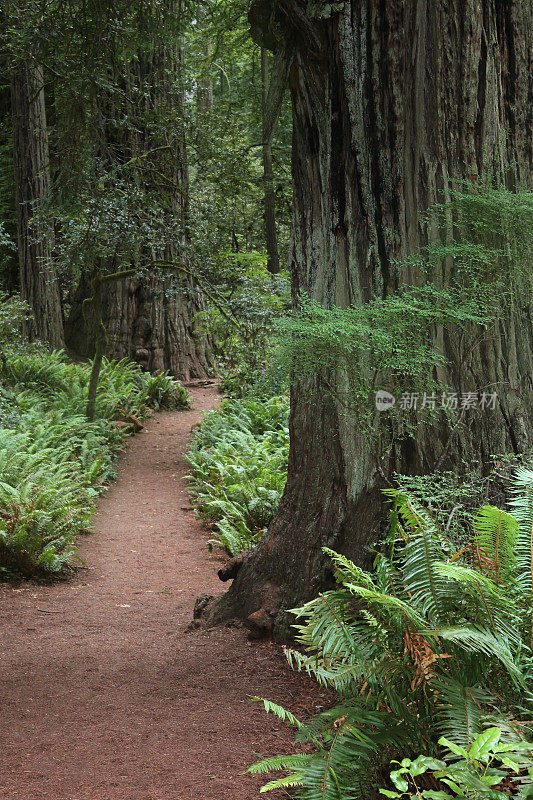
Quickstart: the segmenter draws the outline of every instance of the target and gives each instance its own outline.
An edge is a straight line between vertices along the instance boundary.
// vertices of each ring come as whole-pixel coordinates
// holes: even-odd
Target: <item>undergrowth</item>
[[[404,775],[413,765],[409,759],[423,752],[433,759],[441,756],[440,742],[466,758],[480,735],[497,729],[503,753],[530,747],[519,742],[532,740],[532,590],[533,470],[522,467],[516,472],[511,503],[507,511],[488,505],[481,507],[474,520],[469,544],[458,551],[430,512],[411,495],[400,489],[385,490],[392,503],[389,532],[384,552],[377,557],[373,573],[364,571],[340,554],[325,549],[334,564],[337,585],[295,611],[298,648],[286,650],[290,666],[314,677],[320,684],[337,690],[338,703],[304,723],[276,704],[264,699],[264,707],[297,729],[297,740],[311,746],[313,751],[264,759],[249,769],[254,773],[286,770],[286,775],[267,784],[262,790],[298,786],[298,796],[307,800],[361,800],[375,796],[375,786],[384,767],[393,759],[402,766],[390,775],[400,777],[394,785],[407,793],[409,785]],[[461,767],[461,774],[472,790],[450,794],[444,789],[459,787],[458,770],[454,767],[432,777],[445,783],[422,785],[417,797],[431,798],[466,797],[506,798],[510,776],[531,783],[533,763],[529,757],[525,771],[511,764],[487,784]],[[514,797],[529,797],[530,786],[521,785]],[[384,795],[397,798],[401,794],[386,789]]]
[[[265,400],[225,400],[219,410],[210,412],[195,435],[187,458],[192,468],[190,487],[199,514],[213,525],[214,538],[210,540],[210,545],[219,544],[231,555],[237,555],[250,548],[262,537],[278,506],[286,480],[289,441],[288,420],[288,400],[283,395]]]
[[[74,364],[65,353],[26,348],[5,355],[0,376],[0,572],[36,577],[58,573],[74,563],[76,555],[75,536],[88,528],[93,511],[95,498],[115,475],[113,460],[125,440],[127,428],[113,423],[127,416],[143,417],[152,409],[162,407],[184,408],[189,402],[184,388],[167,375],[152,375],[125,361],[104,361],[99,387],[95,421],[88,422],[84,413],[91,364]]]

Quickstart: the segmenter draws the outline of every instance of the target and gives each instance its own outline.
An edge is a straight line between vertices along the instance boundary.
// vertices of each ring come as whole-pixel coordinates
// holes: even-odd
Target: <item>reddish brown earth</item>
[[[120,462],[119,479],[100,501],[93,533],[81,539],[80,550],[87,567],[69,581],[50,585],[6,584],[0,587],[0,799],[5,800],[250,800],[259,796],[259,779],[241,773],[259,755],[291,750],[291,732],[249,700],[252,695],[268,696],[300,713],[310,712],[323,702],[309,680],[289,672],[280,648],[267,642],[249,643],[243,629],[225,627],[213,630],[189,629],[195,600],[202,593],[220,593],[222,586],[215,574],[220,562],[207,552],[205,531],[190,510],[184,478],[188,468],[182,457],[193,425],[217,400],[215,388],[193,389],[194,411],[158,413],[131,442]]]

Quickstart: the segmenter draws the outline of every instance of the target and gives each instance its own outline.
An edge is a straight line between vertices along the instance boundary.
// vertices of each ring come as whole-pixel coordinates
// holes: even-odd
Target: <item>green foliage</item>
[[[192,217],[195,221],[192,232],[192,248],[203,270],[209,272],[226,253],[239,254],[264,250],[263,214],[262,113],[260,49],[249,37],[248,4],[240,0],[232,3],[214,2],[200,9],[186,34],[188,59],[186,65],[192,103],[190,144],[191,202]],[[275,187],[276,217],[281,263],[288,265],[292,186],[290,164],[291,140],[291,112],[288,91],[275,129],[272,145]]]
[[[10,296],[0,292],[0,360],[4,361],[8,354],[19,351],[25,344],[23,333],[23,326],[30,316],[30,310],[27,303],[17,296]]]
[[[531,271],[533,247],[533,192],[526,190],[511,191],[485,183],[475,185],[462,181],[456,181],[451,188],[448,203],[434,205],[426,214],[428,221],[437,222],[442,230],[452,227],[453,234],[429,245],[427,249],[427,271],[430,275],[434,268],[439,269],[444,259],[453,265],[452,281],[454,285],[471,293],[489,316],[496,314],[503,295],[522,293],[525,287],[530,293],[532,277]]]
[[[94,508],[94,499],[115,475],[113,459],[125,439],[124,431],[113,424],[113,420],[126,415],[144,416],[150,408],[163,406],[181,408],[188,404],[185,390],[168,376],[144,374],[139,368],[124,361],[116,362],[105,361],[100,385],[95,422],[88,422],[84,414],[90,365],[72,363],[64,353],[36,349],[14,353],[5,360],[2,372],[2,391],[10,401],[10,414],[2,416],[0,432],[0,570],[20,573],[31,577],[58,573],[71,564],[76,553],[75,536],[88,528]]]
[[[449,290],[437,290],[429,284],[423,287],[408,288],[385,299],[375,299],[365,304],[344,309],[336,307],[329,309],[309,300],[302,300],[298,312],[281,319],[277,328],[280,360],[288,373],[301,377],[315,373],[319,367],[330,376],[341,366],[350,377],[350,389],[344,401],[348,404],[372,408],[369,398],[383,383],[386,375],[388,381],[401,378],[405,385],[418,386],[423,377],[425,387],[431,386],[431,376],[435,367],[444,363],[443,357],[435,347],[432,337],[434,326],[438,324],[464,327],[470,324],[483,325],[486,320],[479,313],[474,302],[461,301],[457,293]]]
[[[208,413],[200,428],[195,434],[187,459],[192,467],[191,490],[200,515],[214,524],[215,537],[210,543],[220,544],[230,555],[236,555],[248,549],[262,537],[278,506],[286,479],[289,440],[288,425],[288,401],[283,397],[273,397],[267,400],[226,400],[220,410]]]
[[[126,360],[110,361],[104,358],[99,382],[97,400],[97,417],[113,419],[120,415],[144,416],[150,408],[184,408],[188,406],[188,395],[184,388],[168,375],[145,373],[140,366]],[[17,398],[21,407],[28,408],[34,404],[37,397],[46,403],[50,402],[52,397],[59,397],[63,405],[75,412],[82,408],[86,399],[90,365],[73,363],[61,350],[51,353],[44,351],[21,353],[10,358],[5,367],[5,377],[17,392]]]
[[[378,389],[433,389],[437,367],[447,364],[434,332],[440,325],[453,336],[461,334],[464,348],[484,337],[483,330],[496,320],[504,318],[510,308],[528,324],[527,310],[531,299],[533,238],[533,192],[512,192],[483,185],[475,186],[458,183],[451,191],[448,203],[433,206],[427,213],[428,223],[442,234],[419,253],[394,265],[394,275],[385,297],[374,296],[366,302],[361,301],[348,308],[322,306],[306,296],[299,298],[297,309],[278,323],[279,357],[287,373],[299,377],[318,374],[325,390],[330,391],[346,406],[358,408],[360,419],[374,413],[370,396]],[[426,277],[426,284],[419,286],[408,285],[406,278],[414,269]],[[445,263],[446,280],[443,286],[442,271]],[[346,377],[339,381],[339,371]]]
[[[446,800],[453,798],[504,800],[510,796],[520,800],[533,796],[533,744],[522,740],[501,742],[503,730],[496,726],[486,729],[466,748],[458,745],[441,736],[438,743],[447,750],[442,761],[422,755],[413,760],[407,758],[394,762],[399,766],[390,772],[390,779],[398,791],[380,789],[380,794],[390,798],[417,798],[431,800]],[[434,785],[443,786],[447,789],[424,789],[428,774],[432,776]]]
[[[317,715],[299,728],[297,740],[314,744],[315,751],[295,768],[288,763],[263,761],[252,770],[291,769],[291,785],[300,786],[299,795],[307,800],[332,798],[347,800],[367,798],[387,755],[389,760],[400,752],[427,752],[430,758],[437,756],[437,740],[443,735],[458,748],[469,749],[486,728],[497,725],[505,732],[506,747],[528,733],[522,718],[530,716],[530,625],[532,593],[524,578],[531,575],[531,542],[533,471],[522,469],[515,478],[514,515],[486,505],[477,516],[471,546],[458,552],[424,506],[400,489],[385,490],[391,502],[390,527],[384,553],[377,555],[374,573],[365,572],[343,556],[326,549],[334,564],[337,587],[295,610],[298,648],[286,650],[290,665],[338,692],[339,702],[327,712]],[[405,781],[404,766],[397,777]]]
[[[414,497],[423,505],[428,508],[439,525],[458,549],[470,543],[473,521],[481,506],[488,504],[498,505],[505,502],[518,470],[527,460],[527,456],[511,454],[493,456],[489,471],[479,469],[479,465],[475,463],[464,464],[455,471],[442,471],[421,475],[395,474],[395,480],[404,492]]]
[[[289,280],[285,273],[275,276],[270,275],[266,268],[266,259],[263,254],[254,251],[247,253],[221,253],[209,273],[203,280],[208,280],[210,289],[218,301],[196,316],[202,322],[204,330],[211,336],[221,369],[221,390],[233,397],[267,397],[281,394],[286,388],[285,376],[281,372],[273,354],[272,340],[274,325],[284,312],[289,302]]]

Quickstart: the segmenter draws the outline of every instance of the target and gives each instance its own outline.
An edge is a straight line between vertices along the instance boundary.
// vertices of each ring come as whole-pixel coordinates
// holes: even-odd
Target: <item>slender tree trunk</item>
[[[269,80],[268,50],[262,46],[261,54],[262,100],[263,134],[263,172],[264,194],[264,214],[265,236],[267,255],[267,268],[270,273],[277,274],[280,270],[275,210],[275,198],[272,159],[272,136],[266,138],[264,121],[267,115],[267,107]]]
[[[290,79],[293,107],[293,181],[294,187],[292,283],[295,302],[304,292],[326,307],[359,304],[425,279],[416,263],[398,269],[397,263],[437,236],[436,225],[421,215],[433,202],[447,200],[452,179],[489,176],[513,186],[531,185],[533,140],[530,107],[533,71],[531,61],[532,5],[518,0],[349,0],[327,19],[311,20],[297,0],[273,4],[255,2],[250,16],[257,39],[272,46],[272,37],[284,31],[296,53]],[[262,543],[246,558],[230,590],[214,609],[213,620],[237,613],[257,630],[287,635],[290,616],[282,612],[315,595],[330,577],[321,547],[330,546],[367,565],[369,544],[378,540],[383,509],[380,487],[395,473],[419,473],[479,463],[484,470],[492,454],[522,452],[533,444],[533,338],[530,285],[505,320],[492,326],[485,336],[465,346],[451,330],[436,330],[436,337],[450,365],[436,376],[441,383],[462,392],[489,388],[499,394],[495,410],[465,414],[459,424],[446,418],[418,423],[413,434],[392,431],[375,415],[376,438],[365,434],[359,421],[325,387],[333,380],[340,393],[346,376],[317,373],[292,387],[288,480],[279,511]],[[434,279],[446,286],[445,267]]]
[[[214,93],[211,66],[212,58],[212,43],[207,39],[203,48],[203,63],[197,86],[196,98],[197,114],[200,119],[198,124],[205,124],[205,116],[210,114],[212,110],[214,101]],[[197,8],[197,16],[199,24],[201,25],[206,15],[206,9],[200,6]],[[203,116],[204,120],[200,121]]]
[[[11,241],[17,241],[17,228],[13,164],[12,157],[13,153],[12,140],[12,126],[4,125],[0,131],[0,216],[4,230]],[[13,250],[2,249],[1,257],[2,261],[0,285],[9,293],[16,293],[19,289],[19,274],[18,253]],[[9,83],[2,81],[3,85],[0,88],[0,119],[8,120],[12,117],[11,104],[11,95]],[[0,74],[5,77],[8,73],[5,54],[0,54]],[[4,20],[0,14],[0,26]]]
[[[39,204],[49,189],[49,166],[48,143],[42,69],[28,61],[12,66],[11,97],[13,124],[13,151],[16,199],[20,286],[22,296],[30,305],[33,315],[27,331],[30,339],[39,338],[54,347],[61,347],[63,343],[63,328],[61,298],[56,272],[51,265],[53,238],[53,230],[35,216]]]

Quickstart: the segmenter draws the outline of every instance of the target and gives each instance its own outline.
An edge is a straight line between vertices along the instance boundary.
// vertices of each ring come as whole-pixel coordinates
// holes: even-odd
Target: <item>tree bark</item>
[[[103,283],[100,275],[96,274],[93,279],[92,284],[92,298],[85,300],[85,316],[92,329],[95,345],[95,350],[88,387],[88,392],[86,410],[86,416],[89,421],[93,421],[95,417],[98,385],[100,373],[107,343],[107,332],[102,317],[102,309]],[[90,305],[90,309],[86,307]]]
[[[174,377],[184,380],[207,376],[212,364],[212,356],[208,340],[199,336],[195,315],[205,307],[203,299],[198,290],[181,285],[176,291],[170,277],[153,276],[117,282],[107,286],[104,294],[102,316],[107,332],[106,355],[111,358],[127,358],[138,363],[146,370],[155,372],[168,370]],[[79,285],[74,304],[66,325],[67,341],[73,352],[84,358],[93,358],[96,344],[93,332],[87,328],[82,315],[82,300],[91,296],[91,285],[89,280],[83,280]]]
[[[296,54],[290,77],[293,108],[293,259],[291,267],[294,301],[305,293],[326,307],[355,305],[425,280],[417,264],[396,265],[438,235],[435,223],[421,214],[436,201],[447,201],[452,179],[490,176],[510,187],[531,185],[533,140],[530,101],[532,86],[531,42],[532,4],[514,0],[357,0],[318,8],[314,20],[297,0],[259,1],[249,13],[254,36],[269,46],[288,38]],[[523,452],[533,444],[533,332],[531,324],[531,285],[526,286],[507,319],[466,347],[452,329],[435,330],[435,338],[450,365],[438,371],[437,381],[458,391],[498,390],[496,410],[464,414],[460,422],[444,419],[418,422],[413,435],[390,430],[375,411],[376,438],[366,435],[356,415],[349,413],[326,387],[332,381],[341,394],[346,375],[317,372],[292,386],[288,480],[280,508],[263,541],[245,560],[231,588],[211,612],[213,622],[234,614],[248,621],[253,630],[288,636],[290,616],[285,611],[314,596],[331,579],[321,547],[333,547],[366,566],[369,561],[368,545],[378,540],[383,517],[382,486],[396,473],[426,473],[436,469],[486,468],[491,454]],[[433,278],[439,287],[447,285],[447,264]]]
[[[103,303],[103,318],[107,333],[106,355],[113,358],[127,358],[136,361],[149,371],[167,370],[176,378],[185,379],[208,376],[214,362],[209,340],[202,336],[196,315],[205,308],[205,300],[190,278],[178,279],[155,270],[151,276],[133,280],[117,282],[106,287]],[[186,267],[187,256],[189,213],[189,182],[185,127],[176,135],[175,120],[184,120],[184,89],[181,82],[182,54],[180,45],[161,47],[160,41],[154,41],[152,51],[137,61],[138,72],[126,77],[132,83],[126,90],[136,87],[144,91],[129,92],[133,98],[141,96],[146,107],[135,107],[136,99],[132,100],[134,111],[140,121],[136,137],[131,135],[123,146],[129,158],[140,156],[146,164],[146,153],[154,173],[164,177],[160,192],[175,218],[181,219],[182,236],[161,252],[146,251],[140,254],[140,263],[173,262]],[[69,347],[80,356],[93,357],[97,343],[83,324],[82,301],[90,295],[90,282],[82,280],[79,285],[66,328]],[[161,124],[155,137],[146,126],[146,119],[159,118],[172,120],[168,134]],[[138,176],[138,185],[142,187],[144,179],[142,172]]]
[[[27,333],[30,339],[40,338],[53,347],[62,347],[64,342],[61,299],[57,276],[52,264],[53,228],[34,215],[49,189],[49,161],[44,89],[42,69],[37,65],[26,61],[12,66],[11,97],[13,124],[13,152],[15,183],[20,286],[21,294],[30,306],[33,316],[27,327]]]
[[[268,50],[262,46],[261,54],[262,99],[263,143],[262,149],[263,155],[264,210],[265,239],[267,254],[267,268],[270,273],[275,274],[279,273],[280,269],[276,222],[275,197],[272,158],[272,137],[265,136],[265,121],[267,114],[267,106],[269,82]]]

